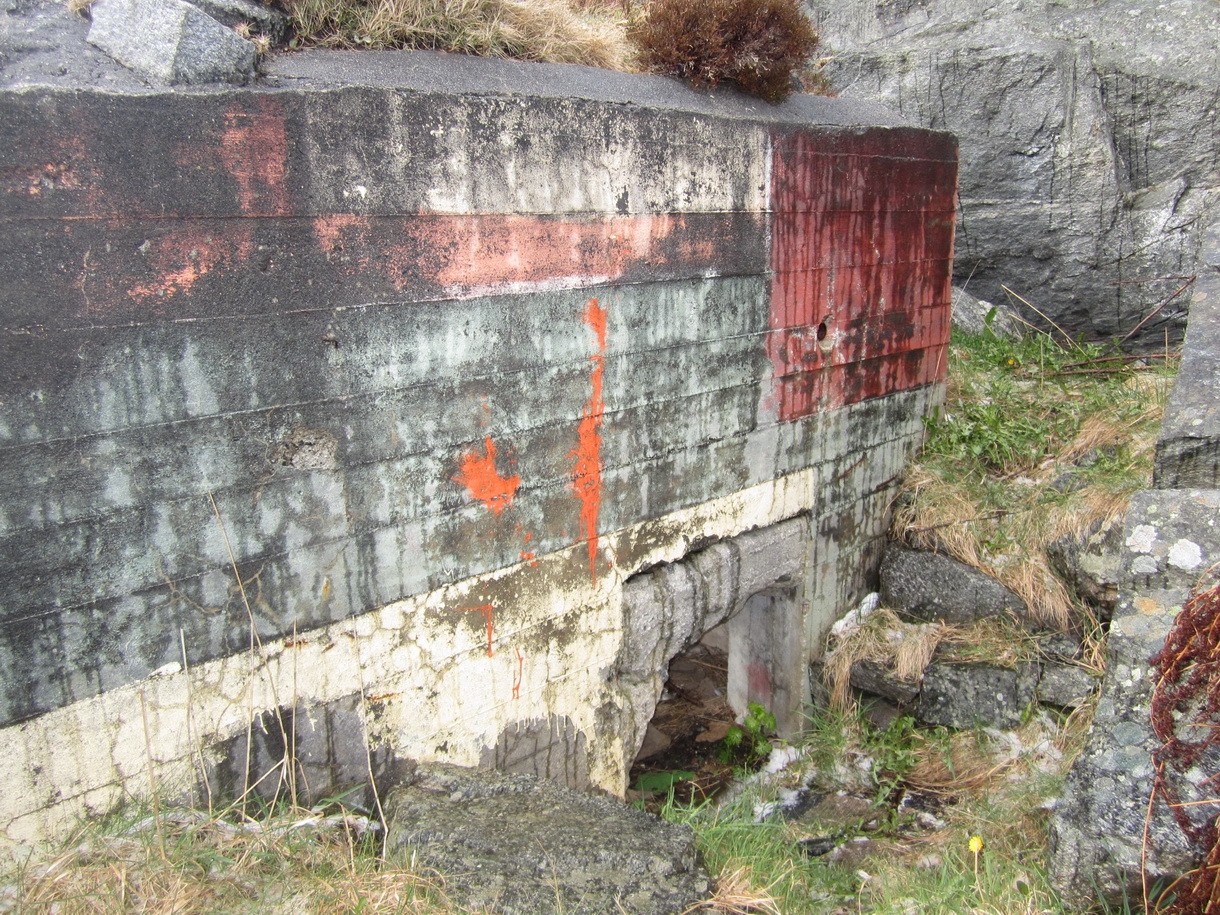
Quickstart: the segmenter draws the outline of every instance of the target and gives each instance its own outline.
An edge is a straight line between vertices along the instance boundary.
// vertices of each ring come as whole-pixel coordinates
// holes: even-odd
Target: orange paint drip
[[[596,557],[598,546],[598,533],[597,529],[602,485],[601,441],[600,430],[604,414],[604,405],[602,395],[607,311],[599,305],[598,299],[590,299],[582,318],[593,330],[597,340],[598,352],[589,358],[593,365],[591,376],[591,393],[578,428],[578,445],[572,453],[573,465],[571,488],[581,504],[580,536],[587,541],[591,575],[596,583]]]
[[[487,657],[494,657],[493,648],[494,626],[494,605],[489,604],[472,607],[468,607],[458,608],[462,611],[481,611],[486,617],[487,653]]]
[[[490,436],[484,438],[485,453],[480,455],[475,449],[462,455],[460,472],[453,480],[466,488],[472,497],[482,503],[486,509],[498,515],[511,503],[520,484],[520,477],[516,475],[509,477],[502,476],[495,467],[496,448]]]
[[[515,679],[512,688],[512,699],[520,699],[520,689],[523,677],[523,664],[524,658],[519,648],[517,650],[517,669]]]

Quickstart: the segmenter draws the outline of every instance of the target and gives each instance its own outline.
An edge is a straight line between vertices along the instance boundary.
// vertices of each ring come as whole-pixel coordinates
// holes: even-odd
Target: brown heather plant
[[[653,0],[644,19],[631,33],[639,47],[640,63],[653,71],[675,76],[697,87],[712,87],[727,81],[775,103],[792,94],[794,77],[804,69],[818,45],[818,37],[796,0]]]

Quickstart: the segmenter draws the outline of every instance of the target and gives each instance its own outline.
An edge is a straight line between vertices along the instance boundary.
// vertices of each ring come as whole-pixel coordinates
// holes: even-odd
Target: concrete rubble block
[[[1076,708],[1084,704],[1097,688],[1099,680],[1095,674],[1077,665],[1052,662],[1043,663],[1037,687],[1037,697],[1039,702],[1063,708]]]
[[[182,0],[99,0],[91,7],[92,23],[87,40],[151,82],[173,85],[221,82],[244,83],[254,76],[258,57],[254,45],[195,6]]]
[[[448,898],[470,909],[487,907],[505,915],[630,912],[634,915],[665,915],[686,910],[707,895],[711,884],[698,862],[693,832],[687,826],[674,825],[605,797],[586,795],[534,777],[476,770],[443,764],[420,764],[404,785],[390,791],[385,804],[388,827],[386,854],[391,858],[412,859],[414,866],[434,869],[445,877]]]
[[[918,619],[956,624],[966,624],[989,617],[1008,613],[1024,620],[1029,615],[1026,605],[1017,595],[991,576],[942,554],[908,549],[892,541],[887,548],[880,569],[880,591],[882,604],[901,614]]]
[[[915,714],[917,719],[925,723],[960,728],[990,727],[1013,728],[1020,724],[1024,710],[1034,701],[1040,668],[1039,664],[1023,664],[1013,669],[985,663],[954,663],[933,661],[925,671],[922,690]]]
[[[875,661],[861,660],[852,665],[850,676],[851,685],[856,689],[884,698],[901,705],[909,703],[919,697],[920,683],[900,678],[889,668]]]
[[[273,47],[281,46],[287,43],[291,31],[288,16],[279,9],[251,0],[188,0],[194,5],[223,25],[230,27],[247,26],[252,34],[265,36]]]

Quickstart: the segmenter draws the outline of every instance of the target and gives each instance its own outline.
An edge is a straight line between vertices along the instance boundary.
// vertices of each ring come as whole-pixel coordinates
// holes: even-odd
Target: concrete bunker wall
[[[249,727],[267,766],[295,743],[303,766],[282,776],[316,791],[330,778],[386,766],[393,755],[530,768],[567,782],[619,793],[670,656],[715,615],[748,622],[736,640],[741,695],[768,693],[785,717],[801,702],[805,662],[828,624],[860,588],[896,481],[942,379],[948,333],[956,163],[954,139],[826,99],[800,99],[776,108],[728,96],[699,96],[664,81],[605,75],[601,95],[559,96],[519,87],[520,66],[485,64],[485,83],[454,91],[396,75],[384,60],[367,80],[349,65],[255,89],[134,95],[30,89],[0,94],[0,162],[4,184],[0,404],[0,773],[0,837],[12,844],[51,835],[74,816],[147,791],[149,760],[164,796],[190,794],[204,777],[234,781]]]

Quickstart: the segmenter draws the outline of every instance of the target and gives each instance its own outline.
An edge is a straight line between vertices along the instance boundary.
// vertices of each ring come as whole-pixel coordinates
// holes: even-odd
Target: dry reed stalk
[[[914,624],[902,622],[892,611],[883,608],[875,611],[859,626],[842,635],[827,652],[823,676],[830,690],[832,707],[841,711],[852,707],[850,678],[853,665],[861,661],[871,661],[887,667],[900,679],[914,683],[920,680],[939,643],[954,631],[954,627],[941,624]]]
[[[786,875],[782,876],[769,886],[762,889],[754,888],[751,870],[747,864],[730,871],[726,870],[717,877],[712,898],[698,903],[685,909],[682,915],[703,911],[719,912],[728,915],[783,915],[779,902],[771,892],[771,887]]]

